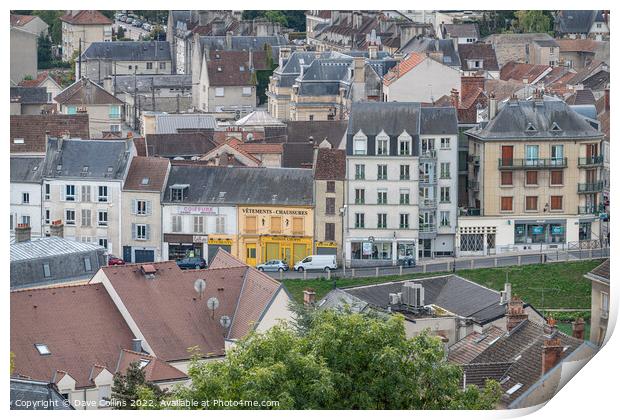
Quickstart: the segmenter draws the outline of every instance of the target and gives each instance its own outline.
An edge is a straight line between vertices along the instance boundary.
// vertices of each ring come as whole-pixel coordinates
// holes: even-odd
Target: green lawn
[[[572,325],[573,324],[569,323],[558,322],[556,325],[558,329],[559,330],[564,333],[570,336],[572,335]],[[586,321],[584,336],[586,340],[589,340],[590,334],[590,323]]]
[[[458,270],[457,274],[484,286],[497,290],[502,290],[508,273],[508,280],[512,285],[513,294],[517,295],[537,308],[567,308],[590,309],[591,283],[582,276],[600,264],[601,260],[592,260],[564,263],[550,263],[542,265],[529,265],[498,268],[491,268],[468,270]],[[289,291],[297,301],[302,301],[304,288],[313,288],[316,292],[318,301],[333,288],[334,279],[330,280],[322,279],[288,279],[283,281]],[[386,276],[377,278],[335,279],[337,287],[343,287],[373,284],[392,281],[434,276],[446,273],[420,273],[403,276]],[[544,307],[542,303],[542,295],[544,291]]]

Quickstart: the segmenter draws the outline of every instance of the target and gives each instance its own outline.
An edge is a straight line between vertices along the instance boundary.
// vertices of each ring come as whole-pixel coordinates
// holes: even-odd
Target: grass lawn
[[[572,325],[573,324],[569,323],[558,322],[556,325],[558,329],[559,330],[564,333],[570,336],[572,335]],[[584,336],[586,340],[589,340],[590,334],[590,323],[586,321],[585,327],[585,331]]]
[[[591,302],[591,283],[582,276],[601,263],[601,260],[592,260],[563,263],[555,263],[469,270],[457,270],[458,275],[495,290],[502,290],[506,280],[506,273],[508,273],[508,280],[512,285],[512,292],[537,308],[562,308],[589,309]],[[334,279],[338,288],[352,286],[367,285],[385,282],[441,275],[447,273],[418,273],[409,275],[346,279],[333,278],[329,281],[325,279],[287,279],[283,281],[289,291],[297,301],[302,301],[304,288],[313,288],[316,292],[318,301],[333,288]],[[544,307],[541,301],[544,288]]]

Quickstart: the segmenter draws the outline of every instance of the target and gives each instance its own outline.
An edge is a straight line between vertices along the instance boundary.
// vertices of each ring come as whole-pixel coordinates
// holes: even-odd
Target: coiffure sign
[[[183,214],[204,215],[216,215],[217,213],[216,209],[212,207],[200,206],[182,206],[178,208],[178,214]]]

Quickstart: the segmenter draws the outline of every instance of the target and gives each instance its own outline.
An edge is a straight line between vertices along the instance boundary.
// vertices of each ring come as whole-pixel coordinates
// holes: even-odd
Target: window
[[[47,345],[43,344],[35,344],[35,347],[39,354],[42,355],[50,355],[51,353]],[[49,266],[46,264],[44,264],[44,268],[46,265],[48,268],[48,273],[49,271]],[[49,275],[46,275],[46,277],[49,277]]]
[[[536,165],[539,157],[539,146],[537,145],[527,145],[526,148],[526,165]]]
[[[29,199],[29,193],[22,193],[22,204],[28,204],[30,202]]]
[[[410,191],[407,189],[404,189],[400,190],[400,198],[399,203],[402,204],[410,204]]]
[[[46,183],[44,186],[45,200],[49,200],[51,195],[51,188],[50,184]]]
[[[65,188],[65,201],[75,201],[75,185],[66,185]]]
[[[30,216],[23,215],[21,219],[21,222],[22,224],[30,226]]]
[[[245,96],[251,96],[252,94],[252,88],[250,87],[243,87],[242,91],[242,95]]]
[[[367,138],[360,130],[353,138],[353,154],[356,155],[366,155],[367,153]]]
[[[355,167],[355,179],[360,180],[366,179],[365,178],[365,165],[363,164],[356,164]]]
[[[382,131],[376,138],[376,155],[388,155],[389,153],[389,137]]]
[[[449,149],[450,149],[450,138],[441,138],[440,141],[440,148],[444,150]]]
[[[135,227],[135,239],[140,240],[148,240],[148,225],[144,224],[136,224]]]
[[[601,292],[601,318],[607,319],[609,314],[609,294],[605,292]]]
[[[326,208],[325,213],[328,214],[332,215],[335,214],[335,198],[331,197],[327,197],[326,200]]]
[[[327,181],[326,184],[326,192],[331,193],[335,193],[335,181]]]
[[[534,185],[534,186],[538,184],[538,172],[536,171],[526,171],[526,185]]]
[[[44,222],[46,225],[50,225],[51,213],[50,209],[45,209]]]
[[[132,68],[132,65],[129,65],[128,68],[130,70],[132,70],[133,66]]]
[[[440,164],[440,177],[443,179],[450,179],[450,163],[448,162],[443,162],[441,163]]]
[[[408,229],[409,227],[409,214],[405,213],[401,213],[400,216],[399,228],[404,229]]]
[[[166,62],[159,62],[159,69],[163,70],[166,69]]]
[[[171,188],[171,201],[183,201],[184,196],[183,192],[183,188]]]
[[[551,147],[551,151],[552,165],[562,165],[563,163],[564,158],[563,151],[563,145],[552,145]]]
[[[119,124],[111,124],[110,126],[110,130],[111,132],[120,133],[121,131],[121,125]]]
[[[104,226],[102,227],[108,226],[108,212],[104,210],[99,210],[98,213],[98,226]]]
[[[561,170],[552,170],[554,171],[550,171],[550,185],[563,185],[563,171]]]
[[[501,174],[501,185],[504,186],[512,186],[513,184],[513,173],[508,171],[502,171]]]
[[[314,115],[310,114],[312,115],[309,115],[309,121],[313,121],[314,119]]]
[[[216,233],[221,234],[225,233],[226,229],[226,217],[222,215],[216,217]]]
[[[387,228],[387,214],[385,213],[378,213],[377,216],[377,228]]]
[[[501,197],[501,211],[512,211],[513,209],[513,197]]]
[[[294,217],[293,220],[293,234],[296,235],[303,235],[304,233],[304,219],[300,217]]]
[[[411,155],[411,137],[405,133],[399,137],[399,155]]]
[[[526,196],[526,203],[525,210],[528,211],[537,211],[538,209],[538,197],[536,196]]]
[[[67,209],[65,212],[65,224],[68,225],[75,225],[75,211],[70,209]]]
[[[102,248],[108,249],[108,239],[106,238],[99,238],[98,242],[99,246],[104,247]]]
[[[410,166],[408,165],[400,165],[400,180],[409,180],[410,178]]]
[[[440,214],[440,226],[447,227],[451,226],[450,225],[450,212],[448,211],[441,211]]]
[[[101,202],[108,202],[108,187],[106,186],[99,186],[98,189],[98,201]]]
[[[109,110],[109,117],[112,118],[120,118],[121,116],[121,110],[120,105],[110,105]]]
[[[440,202],[445,203],[446,203],[450,202],[450,187],[441,187],[440,190]]]
[[[77,107],[75,106],[68,106],[66,110],[67,110],[67,114],[71,115],[75,115],[77,111]]]
[[[282,233],[282,217],[278,216],[272,216],[270,221],[271,231],[273,233]]]
[[[563,196],[552,195],[551,198],[551,210],[562,210],[563,208]]]
[[[90,227],[91,225],[91,210],[89,209],[82,209],[81,212],[81,226],[84,227]]]
[[[152,70],[153,66],[153,63],[151,62],[147,62],[146,65],[146,69],[148,70]]]
[[[176,233],[181,232],[182,232],[182,216],[180,215],[173,215],[172,218],[172,231]]]
[[[365,200],[365,190],[363,189],[355,189],[355,204],[364,204]]]
[[[84,263],[85,271],[91,271],[92,269],[90,258],[86,257],[82,260],[84,260]]]
[[[356,213],[355,216],[355,228],[364,228],[365,226],[364,213]]]
[[[328,241],[334,241],[335,239],[335,224],[333,223],[326,223],[325,226],[325,240]]]
[[[90,196],[91,187],[87,185],[82,185],[81,188],[81,201],[84,202],[89,202],[91,201]]]
[[[14,144],[24,144],[24,139],[22,138],[14,138],[13,141]]]
[[[434,144],[434,139],[432,138],[423,138],[425,139],[421,139],[421,151],[420,155],[433,155],[434,149],[435,149]]]
[[[218,97],[223,97],[224,95],[224,88],[220,87],[216,87],[218,88],[215,88],[215,96]]]
[[[377,165],[377,179],[380,180],[386,180],[387,178],[387,165],[381,164],[383,165]]]
[[[203,233],[204,231],[204,217],[202,216],[194,216],[193,219],[193,232],[196,233]]]
[[[256,233],[257,229],[257,217],[255,216],[246,216],[245,220],[245,224],[246,230],[249,233]]]
[[[150,206],[148,205],[146,200],[135,200],[135,204],[134,213],[138,215],[146,215],[149,213],[148,210]]]
[[[377,204],[387,204],[387,190],[378,190],[377,195]]]

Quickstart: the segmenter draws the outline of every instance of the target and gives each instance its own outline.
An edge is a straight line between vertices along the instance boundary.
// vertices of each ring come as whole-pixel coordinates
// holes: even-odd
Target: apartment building
[[[42,194],[43,222],[45,233],[49,232],[51,221],[62,220],[64,224],[64,237],[87,243],[96,243],[107,249],[108,253],[119,254],[122,250],[122,226],[121,222],[122,210],[121,191],[131,161],[136,152],[132,140],[86,140],[49,138],[47,152],[42,176],[43,180]]]
[[[63,61],[70,61],[73,57],[74,53],[80,51],[80,41],[82,51],[86,50],[93,42],[112,41],[112,21],[97,10],[72,10],[60,17],[62,24],[62,57]]]
[[[43,158],[39,157],[20,156],[22,157],[10,157],[10,224],[11,238],[15,237],[15,230],[18,225],[27,225],[30,229],[31,235],[36,238],[40,237],[42,232],[41,215],[41,180],[43,165]]]
[[[453,254],[456,221],[458,174],[458,132],[456,112],[453,107],[423,107],[418,103],[364,103],[354,104],[347,131],[347,150],[345,212],[345,258],[348,266],[393,265],[404,258],[417,256],[422,258]]]
[[[563,101],[543,99],[542,94],[537,92],[532,100],[518,100],[513,96],[495,116],[496,100],[490,99],[490,121],[466,132],[469,139],[469,179],[471,187],[469,193],[469,210],[459,220],[459,242],[457,246],[460,255],[475,255],[520,250],[538,250],[559,248],[580,242],[601,239],[599,215],[604,185],[602,178],[604,160],[603,135]]]

